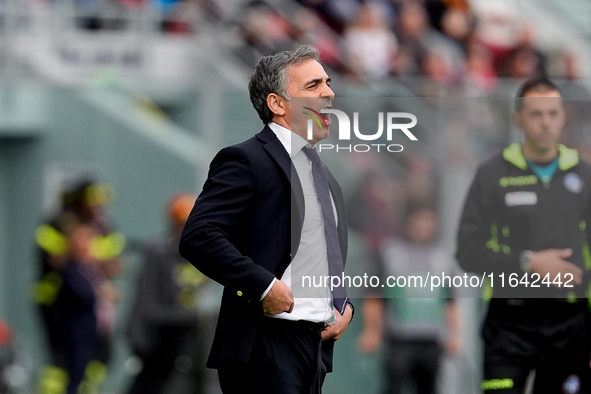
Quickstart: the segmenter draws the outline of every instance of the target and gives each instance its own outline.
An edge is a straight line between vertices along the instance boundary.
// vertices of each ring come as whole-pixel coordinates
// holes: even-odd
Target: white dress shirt
[[[311,145],[304,139],[290,130],[270,121],[268,125],[278,138],[290,156],[295,168],[303,190],[305,205],[305,212],[300,241],[297,252],[281,279],[285,283],[291,288],[295,281],[301,281],[303,276],[320,277],[328,276],[328,267],[327,250],[321,206],[317,196],[313,180],[312,169],[312,162],[301,149]],[[291,313],[280,313],[272,317],[290,320],[303,320],[331,324],[336,321],[333,305],[332,295],[329,288],[308,288],[304,289],[299,284],[297,293],[302,292],[301,297],[294,293],[294,307]],[[273,281],[263,296],[269,291],[275,281]],[[333,200],[333,208],[337,217]]]

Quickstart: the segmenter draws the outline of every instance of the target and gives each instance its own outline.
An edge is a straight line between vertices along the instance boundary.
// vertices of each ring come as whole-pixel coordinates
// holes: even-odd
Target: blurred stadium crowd
[[[228,52],[250,70],[262,55],[293,48],[302,43],[310,44],[321,50],[324,64],[353,84],[375,83],[393,77],[419,96],[447,95],[480,96],[495,92],[500,79],[523,79],[541,75],[572,81],[581,76],[581,65],[576,46],[561,45],[552,47],[540,46],[540,26],[513,0],[228,0],[221,1],[204,0],[21,0],[11,5],[0,3],[0,9],[16,11],[20,8],[54,8],[69,15],[75,15],[77,28],[90,31],[122,31],[132,28],[138,17],[152,22],[154,28],[169,35],[184,36],[198,36],[215,41],[221,53]]]

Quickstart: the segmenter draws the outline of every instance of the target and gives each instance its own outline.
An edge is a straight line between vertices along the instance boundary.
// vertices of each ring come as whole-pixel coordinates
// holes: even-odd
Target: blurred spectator
[[[444,0],[424,0],[424,6],[427,12],[429,23],[432,27],[438,30],[442,31],[442,21],[443,17],[448,10],[448,6]]]
[[[81,393],[94,392],[105,378],[106,370],[104,364],[98,360],[102,349],[98,331],[97,302],[103,282],[103,274],[93,253],[93,242],[98,233],[92,226],[73,220],[63,234],[67,243],[67,251],[63,256],[62,265],[54,272],[60,287],[51,308],[53,341],[52,351],[53,361],[51,366],[44,369],[39,388],[40,394],[59,393],[76,394]]]
[[[399,10],[396,35],[399,40],[401,55],[397,56],[397,60],[395,74],[402,75],[408,74],[413,75],[419,74],[419,62],[421,58],[426,50],[424,40],[424,38],[428,31],[429,27],[426,13],[422,5],[415,3],[403,3]]]
[[[128,390],[128,394],[163,393],[170,383],[170,377],[175,370],[185,374],[189,382],[185,385],[183,393],[202,393],[204,388],[201,348],[200,325],[197,306],[201,289],[210,281],[180,256],[178,250],[180,235],[186,220],[196,200],[196,196],[189,193],[181,193],[172,197],[167,206],[166,215],[171,231],[166,237],[149,243],[145,248],[142,267],[137,281],[135,299],[128,321],[127,333],[133,352],[141,359],[143,367]]]
[[[440,24],[440,28],[441,32],[459,44],[463,46],[467,43],[473,31],[472,18],[468,12],[462,9],[450,8],[443,15]]]
[[[179,13],[181,10],[182,0],[151,0],[153,9],[161,19],[161,25],[160,27],[162,31],[174,33],[188,33],[190,29],[189,25],[179,17]]]
[[[535,51],[530,47],[525,46],[523,47],[519,47],[512,51],[506,56],[504,64],[501,68],[500,75],[503,77],[514,79],[523,80],[534,77],[538,68],[538,60]]]
[[[511,0],[502,0],[488,1],[477,1],[472,4],[474,13],[477,20],[476,27],[476,34],[478,38],[489,50],[493,57],[493,63],[498,70],[504,60],[505,56],[519,44],[522,26],[522,21],[515,6],[515,2]]]
[[[11,393],[12,391],[10,382],[8,381],[9,369],[14,362],[15,356],[15,351],[13,345],[13,336],[12,329],[0,318],[0,393]]]
[[[447,65],[446,69],[450,79],[455,80],[464,72],[464,55],[461,47],[451,39],[430,27],[427,14],[424,6],[417,2],[404,2],[399,9],[397,31],[397,37],[399,41],[400,51],[395,60],[394,71],[395,75],[421,75],[421,62],[429,57],[430,52],[437,51],[437,56],[441,56],[445,61]]]
[[[28,353],[23,345],[23,341],[19,338],[19,334],[4,320],[0,317],[0,393],[5,394],[12,394],[23,393],[28,385],[31,366],[28,359]]]
[[[423,152],[413,152],[413,154],[409,154],[405,161],[407,185],[408,201],[425,201],[430,199],[430,196],[433,196],[435,192],[435,186],[433,180],[433,165],[434,157]]]
[[[553,77],[560,81],[559,86],[564,97],[571,97],[586,98],[590,97],[590,91],[581,82],[580,66],[578,57],[571,51],[566,49],[562,49],[556,54],[553,60]]]
[[[356,76],[365,79],[373,80],[382,78],[390,73],[394,56],[397,50],[397,41],[395,35],[388,27],[383,19],[383,13],[380,6],[376,3],[367,2],[361,5],[356,19],[346,27],[344,34],[344,44],[346,48],[346,54],[347,60]]]
[[[552,57],[552,62],[551,72],[556,78],[557,84],[562,93],[564,107],[567,119],[561,140],[566,146],[577,146],[580,156],[591,162],[591,136],[588,131],[591,127],[591,114],[588,109],[591,102],[591,93],[587,87],[581,81],[581,77],[579,69],[579,59],[573,52],[567,49],[562,49]]]
[[[221,11],[216,3],[212,0],[152,0],[152,4],[161,19],[160,29],[167,33],[180,35],[194,33],[202,16],[210,21],[218,21],[221,16]]]
[[[385,372],[386,380],[383,392],[395,394],[408,392],[408,387],[414,387],[416,393],[436,394],[436,381],[443,351],[453,355],[459,353],[461,344],[459,311],[456,303],[450,296],[449,289],[439,288],[434,294],[418,286],[409,286],[387,288],[383,294],[373,294],[374,298],[366,298],[362,306],[363,330],[358,339],[359,350],[363,353],[371,353],[377,350],[383,340],[385,348]],[[377,271],[382,279],[390,276],[401,277],[420,276],[424,278],[428,273],[440,275],[444,272],[449,275],[455,270],[451,255],[436,242],[437,225],[437,213],[428,205],[417,204],[408,210],[405,222],[405,238],[391,237],[382,244]]]
[[[62,284],[55,303],[56,313],[59,318],[58,328],[64,348],[61,356],[64,357],[63,365],[68,374],[67,394],[77,394],[81,392],[93,392],[104,378],[99,375],[104,375],[104,366],[97,367],[96,360],[100,357],[101,347],[98,325],[98,306],[99,292],[103,292],[104,284],[102,274],[92,253],[92,242],[98,234],[94,228],[87,224],[75,224],[73,229],[66,232],[69,248],[65,265],[59,272]]]
[[[254,66],[260,57],[268,54],[290,49],[294,44],[291,39],[290,32],[291,26],[287,19],[263,1],[254,1],[247,4],[244,9],[240,14],[240,19],[238,27],[238,31],[245,44],[236,50],[237,56],[243,60],[248,66]]]
[[[296,12],[292,19],[293,27],[293,38],[300,43],[312,45],[320,51],[321,63],[338,72],[345,72],[350,67],[342,58],[341,50],[339,47],[339,37],[332,31],[313,9],[303,7]]]
[[[336,33],[342,34],[345,28],[356,16],[361,2],[358,0],[295,0],[303,5],[316,11]]]
[[[106,365],[110,358],[111,340],[115,322],[115,306],[118,296],[112,280],[120,271],[122,266],[121,254],[126,240],[121,234],[113,231],[104,210],[105,206],[111,197],[113,191],[106,185],[99,184],[90,179],[81,179],[72,188],[63,192],[61,209],[57,214],[38,227],[35,233],[35,240],[39,251],[40,281],[34,286],[33,297],[34,301],[39,307],[49,349],[49,365],[42,372],[39,384],[41,393],[49,393],[49,387],[65,387],[70,372],[72,367],[67,362],[69,340],[77,340],[64,335],[63,307],[70,301],[64,299],[66,293],[75,296],[85,296],[86,306],[92,304],[98,348],[93,356],[96,360],[93,369],[102,375],[106,374]],[[69,265],[87,261],[86,255],[82,259],[80,249],[91,254],[96,271],[94,275],[97,279],[92,283],[93,296],[76,294],[66,288],[64,274],[71,281],[80,277],[79,270]],[[92,239],[88,242],[80,234],[87,235],[91,229],[93,233]],[[73,247],[80,254],[72,255]]]
[[[501,76],[519,80],[544,77],[547,75],[546,68],[546,61],[545,57],[535,45],[534,40],[534,29],[530,26],[522,26],[518,43],[514,48],[507,53],[500,65],[499,74]]]
[[[166,15],[172,12],[174,9],[182,0],[151,0],[151,4],[152,3],[154,8],[157,13],[162,15]]]
[[[372,256],[376,253],[383,240],[398,233],[399,232],[397,207],[406,199],[406,195],[402,185],[391,177],[377,172],[369,172],[363,179],[357,193],[352,196],[348,206],[357,207],[348,211],[349,225],[354,229],[360,232],[367,247],[369,252]]]
[[[492,56],[485,46],[477,40],[472,38],[468,40],[466,48],[466,71],[464,79],[464,92],[467,97],[480,96],[490,93],[497,87],[497,77],[492,60]]]
[[[429,49],[420,60],[420,71],[424,79],[421,85],[420,95],[424,97],[435,96],[443,96],[447,95],[444,89],[452,86],[456,82],[450,65],[448,63],[446,57],[442,55],[439,51],[433,49]]]

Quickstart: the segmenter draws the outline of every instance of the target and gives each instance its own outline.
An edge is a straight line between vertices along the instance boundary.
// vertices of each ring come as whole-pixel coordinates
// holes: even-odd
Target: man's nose
[[[335,95],[333,91],[330,87],[329,85],[325,85],[325,88],[323,89],[321,97],[327,97],[331,99],[333,99]]]
[[[551,120],[551,115],[547,114],[543,114],[542,117],[542,125],[544,128],[548,128],[550,126],[552,119]]]

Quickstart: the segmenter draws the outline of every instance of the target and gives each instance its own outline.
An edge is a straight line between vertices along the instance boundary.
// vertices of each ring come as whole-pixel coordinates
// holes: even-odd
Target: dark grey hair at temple
[[[319,53],[317,49],[309,45],[303,45],[294,51],[284,51],[271,55],[263,57],[256,66],[254,73],[250,78],[248,87],[249,91],[250,99],[261,120],[266,124],[271,121],[273,114],[267,106],[267,98],[269,94],[274,93],[289,100],[290,98],[287,92],[287,70],[292,66],[308,60],[319,60]]]

